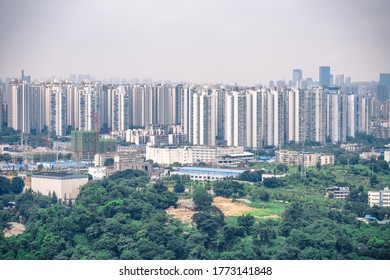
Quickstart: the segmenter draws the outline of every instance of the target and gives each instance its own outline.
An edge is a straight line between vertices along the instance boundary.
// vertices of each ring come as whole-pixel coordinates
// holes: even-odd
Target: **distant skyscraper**
[[[280,80],[278,81],[277,82],[277,88],[280,89],[287,87],[286,86],[286,85],[285,81],[281,80]]]
[[[362,96],[358,96],[357,103],[357,130],[360,132],[367,133],[369,129],[369,121],[371,118],[369,115],[369,109],[368,104],[369,106],[369,100],[367,96],[361,95]]]
[[[225,102],[226,92],[224,88],[219,88],[217,91],[217,136],[218,144],[225,144]]]
[[[347,132],[347,128],[348,122],[347,123],[348,115],[348,95],[342,92],[337,88],[329,88],[326,90],[327,100],[327,136],[332,143],[342,142],[346,141]],[[350,99],[351,109],[354,107],[354,99]],[[351,119],[351,123],[355,123],[355,121]]]
[[[302,80],[302,70],[300,69],[294,69],[293,72],[293,86],[297,86],[298,82]]]
[[[305,115],[306,131],[305,140],[314,141],[321,143],[326,143],[326,96],[324,90],[317,87],[305,92],[305,106],[306,104]]]
[[[193,128],[192,135],[193,133],[192,141],[194,145],[207,145],[214,146],[216,143],[217,113],[217,94],[209,94],[205,91],[201,91],[203,92],[193,94]]]
[[[233,92],[226,97],[226,134],[227,146],[246,146],[247,128],[247,107],[246,96],[245,92]]]
[[[319,69],[319,86],[322,87],[328,87],[332,84],[330,82],[331,78],[330,71],[330,67],[328,66],[320,66]]]
[[[380,78],[379,83],[377,89],[377,99],[381,102],[383,102],[389,99],[390,85],[390,73],[380,73]]]
[[[186,141],[191,143],[192,141],[193,133],[192,135],[193,127],[193,90],[194,90],[193,86],[185,85],[178,85],[178,91],[180,96],[181,110],[180,121],[182,128],[183,133],[186,137]]]
[[[6,100],[7,106],[7,118],[8,126],[13,128],[16,130],[20,130],[25,133],[30,133],[30,112],[31,114],[30,106],[30,102],[29,85],[25,82],[17,80],[12,80],[7,86]]]
[[[4,124],[4,118],[3,118],[5,114],[4,113],[4,100],[5,84],[4,85],[0,79],[0,131],[1,131]]]
[[[335,85],[338,86],[344,86],[344,75],[342,74],[338,75],[336,75],[335,78]]]
[[[32,82],[31,81],[31,76],[29,75],[25,75],[24,70],[21,70],[21,80],[22,82],[25,81],[28,83]]]

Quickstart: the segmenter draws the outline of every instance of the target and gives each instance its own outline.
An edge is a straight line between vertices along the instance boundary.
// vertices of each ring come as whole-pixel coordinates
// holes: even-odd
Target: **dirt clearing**
[[[10,227],[9,229],[4,230],[4,236],[5,238],[18,235],[23,233],[25,230],[25,226],[22,224],[14,222],[11,222],[9,223]]]
[[[233,202],[232,199],[220,197],[215,197],[213,201],[213,205],[217,207],[227,216],[239,216],[244,214],[253,210],[258,210],[257,208],[249,207],[241,202],[250,203],[250,201],[245,199],[240,200]],[[192,215],[197,212],[194,209],[194,205],[191,199],[183,200],[178,201],[178,207],[176,208],[171,207],[165,211],[168,215],[172,215],[176,218],[181,220],[186,223],[191,224],[192,222]]]

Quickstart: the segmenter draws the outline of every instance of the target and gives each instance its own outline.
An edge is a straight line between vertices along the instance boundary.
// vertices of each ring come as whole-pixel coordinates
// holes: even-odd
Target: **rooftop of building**
[[[73,130],[75,131],[71,131],[71,133],[83,134],[90,133],[95,133],[98,131],[90,130]]]
[[[77,177],[81,178],[88,177],[87,175],[75,174],[76,173],[62,172],[42,172],[38,173],[32,174],[32,177],[38,177],[55,178],[60,178]]]
[[[246,171],[246,170],[233,169],[215,168],[192,167],[191,167],[182,167],[177,170],[179,172],[191,174],[221,174],[229,176],[233,176],[238,175]]]

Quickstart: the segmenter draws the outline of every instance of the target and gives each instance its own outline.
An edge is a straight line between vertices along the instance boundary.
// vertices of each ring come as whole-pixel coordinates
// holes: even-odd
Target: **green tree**
[[[174,187],[174,191],[177,193],[183,193],[185,190],[185,185],[179,182],[180,183],[175,183]]]
[[[371,177],[370,175],[370,187],[373,188],[379,183],[379,181],[376,175],[372,175]]]
[[[252,182],[260,182],[262,178],[262,173],[264,172],[260,171],[256,170],[257,171],[249,172],[251,171],[246,171],[242,173],[238,176],[238,180]]]
[[[276,166],[276,170],[281,173],[284,173],[288,171],[288,166],[284,164],[279,164]]]
[[[194,190],[193,195],[193,201],[195,205],[196,209],[202,211],[207,209],[211,207],[213,200],[213,198],[204,188],[198,187]]]
[[[11,190],[14,194],[18,194],[22,192],[25,185],[24,180],[19,177],[14,177],[11,182]]]
[[[214,236],[216,234],[218,227],[218,223],[214,217],[209,213],[203,212],[198,212],[200,213],[195,213],[192,218],[193,220],[196,224],[198,229],[199,229],[204,232],[210,236]]]
[[[265,190],[261,190],[259,194],[259,197],[261,201],[268,202],[270,198],[270,194],[266,191]]]
[[[250,215],[251,214],[248,214],[237,217],[237,221],[238,225],[243,228],[246,233],[248,234],[250,233],[255,222],[255,220],[254,216]]]
[[[228,198],[237,198],[241,197],[245,195],[244,185],[238,182],[229,180],[221,180],[223,181],[219,181],[214,184],[214,191],[217,196],[222,196]]]
[[[107,158],[104,163],[104,166],[110,166],[114,165],[114,159],[112,158]]]
[[[167,191],[167,188],[162,181],[160,181],[156,182],[153,186],[153,188],[156,192],[161,194],[162,193],[165,191]]]
[[[270,178],[264,179],[263,183],[265,187],[272,188],[277,188],[284,187],[284,184],[282,180],[274,178],[273,176],[272,178]]]
[[[10,193],[11,185],[10,180],[8,178],[1,176],[0,177],[0,195],[1,195],[5,194]]]

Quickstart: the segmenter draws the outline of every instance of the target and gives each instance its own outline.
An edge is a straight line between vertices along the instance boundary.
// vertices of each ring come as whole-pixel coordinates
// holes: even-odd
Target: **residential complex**
[[[387,74],[381,74],[381,80],[377,87],[368,83],[352,84],[337,76],[339,86],[332,87],[330,67],[320,67],[320,81],[318,85],[311,80],[302,78],[302,71],[298,69],[293,70],[293,81],[290,85],[279,83],[278,87],[259,86],[250,88],[222,85],[198,85],[189,83],[175,84],[105,84],[84,80],[77,84],[67,80],[55,80],[43,82],[13,79],[0,85],[0,117],[4,125],[26,133],[40,132],[45,128],[52,134],[59,136],[69,135],[71,131],[98,131],[103,128],[111,130],[114,136],[121,136],[129,142],[139,144],[151,143],[155,146],[170,145],[242,146],[246,148],[256,150],[266,146],[279,147],[289,142],[302,143],[306,141],[314,141],[323,144],[327,142],[335,143],[345,142],[348,137],[354,137],[356,132],[371,133],[379,137],[390,137],[390,102],[387,94],[381,94],[379,99],[376,91],[388,88]]]

